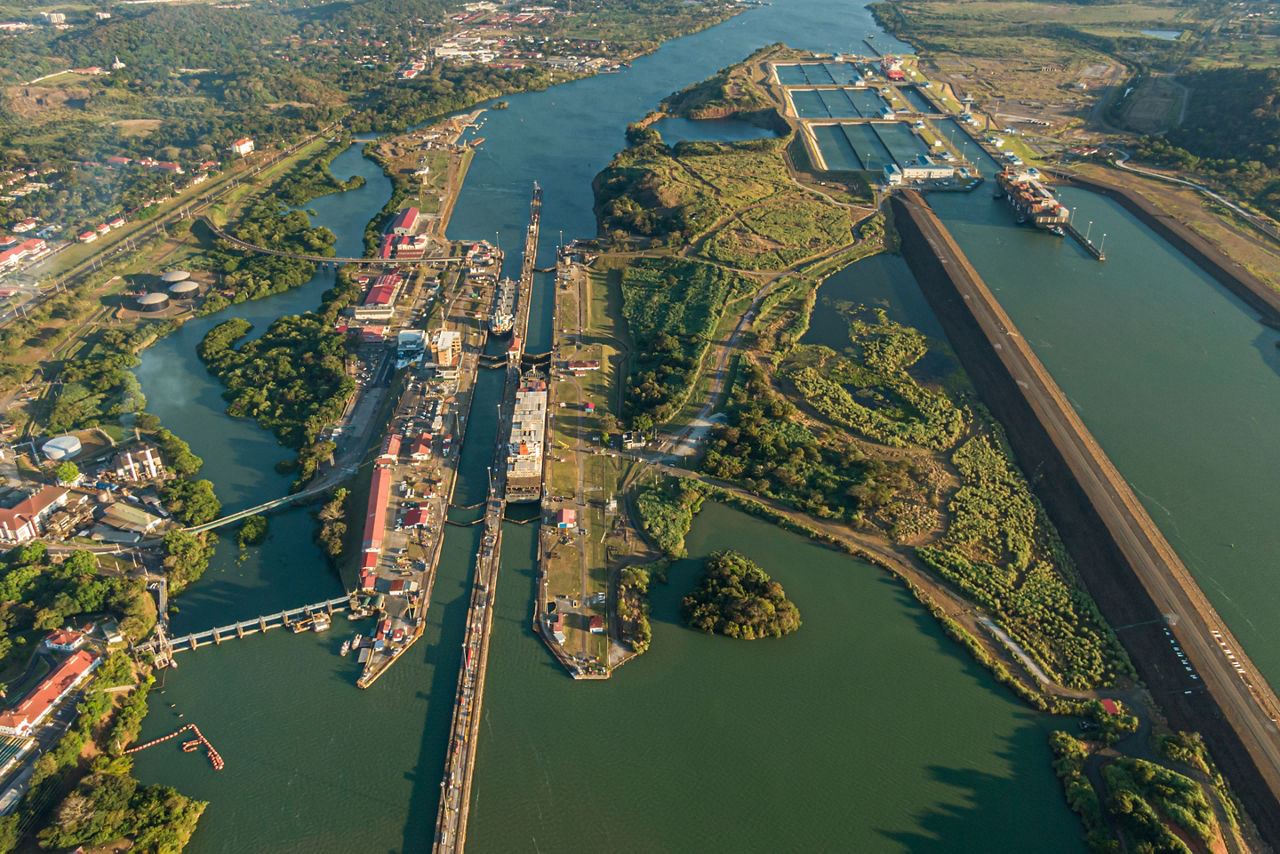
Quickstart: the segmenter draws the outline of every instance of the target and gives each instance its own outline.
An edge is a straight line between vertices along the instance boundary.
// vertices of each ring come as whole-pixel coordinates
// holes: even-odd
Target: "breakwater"
[[[1089,591],[1112,626],[1124,627],[1120,635],[1146,684],[1158,698],[1174,728],[1200,730],[1264,837],[1280,839],[1280,750],[1275,723],[1278,702],[1250,662],[1240,673],[1224,655],[1216,638],[1225,637],[1238,655],[1241,649],[1130,490],[949,234],[918,194],[908,192],[892,201],[905,258],[984,402],[1005,427],[1009,441],[1033,487],[1057,527]],[[1181,643],[1199,675],[1193,682],[1162,635],[1166,624]]]

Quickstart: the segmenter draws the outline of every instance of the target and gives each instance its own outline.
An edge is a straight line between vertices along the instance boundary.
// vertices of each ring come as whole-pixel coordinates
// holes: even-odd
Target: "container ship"
[[[491,334],[502,335],[510,333],[513,328],[515,319],[514,312],[514,307],[518,286],[516,282],[505,277],[498,283],[489,324]]]
[[[548,384],[546,378],[536,373],[524,375],[517,390],[506,457],[506,500],[512,503],[540,501],[542,496],[543,457],[548,411]]]
[[[1070,216],[1068,209],[1058,201],[1051,190],[1038,179],[1038,173],[1034,174],[1028,171],[1004,170],[997,175],[997,197],[1004,196],[1017,215],[1019,223],[1028,223],[1061,236]]]

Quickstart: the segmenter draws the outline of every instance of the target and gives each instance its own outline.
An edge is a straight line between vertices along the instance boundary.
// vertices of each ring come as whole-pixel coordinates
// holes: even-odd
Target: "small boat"
[[[345,657],[350,651],[351,647],[351,640],[347,640],[342,643],[340,650],[340,655]]]
[[[1064,230],[1059,226],[1053,226],[1050,230],[1052,234],[1061,237],[1065,235]]]
[[[467,143],[473,147],[478,147],[485,142],[485,137],[478,137]]]

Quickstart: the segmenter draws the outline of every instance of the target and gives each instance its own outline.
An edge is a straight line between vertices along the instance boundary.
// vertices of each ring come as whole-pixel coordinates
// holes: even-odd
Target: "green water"
[[[786,583],[805,615],[805,629],[781,643],[740,645],[694,635],[671,623],[675,599],[692,578],[689,564],[675,569],[672,587],[658,590],[654,649],[603,685],[569,681],[530,631],[534,529],[512,525],[507,533],[469,842],[478,850],[558,850],[589,843],[622,850],[1078,850],[1080,835],[1050,771],[1041,720],[1008,698],[936,631],[933,621],[878,572],[760,523],[715,507],[707,509],[689,541],[693,554],[732,541]],[[212,801],[191,844],[192,852],[291,851],[423,851],[430,847],[478,528],[449,527],[424,637],[367,693],[354,689],[358,664],[335,654],[350,625],[341,617],[327,636],[272,633],[180,655],[143,728],[144,740],[196,722],[227,761],[222,773],[172,743],[137,754],[137,774]],[[508,249],[522,243],[533,180],[545,187],[540,265],[549,264],[558,239],[594,234],[590,180],[624,143],[624,129],[665,96],[778,39],[815,49],[844,50],[875,27],[864,9],[845,10],[833,28],[829,5],[815,0],[783,0],[667,46],[624,71],[510,99],[511,109],[491,113],[450,228],[451,237],[496,238]],[[321,275],[309,286],[193,323],[148,351],[138,372],[152,410],[192,445],[228,507],[244,507],[283,493],[287,484],[270,467],[288,453],[254,424],[225,417],[220,386],[196,359],[193,348],[208,327],[230,315],[251,316],[262,329],[273,317],[314,307],[331,280]],[[273,517],[268,541],[239,562],[228,537],[206,578],[178,600],[177,631],[200,629],[331,596],[342,588],[311,542],[312,524],[304,508]],[[365,173],[366,187],[309,203],[342,240],[355,241],[390,192],[386,181],[353,148],[333,164],[338,177]],[[479,500],[494,438],[494,407],[501,374],[483,374],[462,459],[458,504]],[[551,286],[539,276],[529,340],[533,350],[550,342]]]
[[[1075,211],[1073,222],[1097,241],[1105,234],[1106,262],[1097,263],[1072,242],[1014,224],[1007,206],[981,190],[971,194],[935,194],[929,200],[1150,514],[1270,683],[1280,685],[1280,587],[1275,560],[1280,551],[1280,494],[1273,485],[1280,466],[1280,354],[1280,333],[1260,324],[1254,312],[1111,201],[1084,191],[1063,189],[1060,199]]]
[[[744,642],[702,635],[678,624],[679,599],[695,584],[699,560],[682,560],[671,568],[668,585],[654,585],[652,649],[602,684],[565,679],[527,625],[533,573],[519,563],[532,545],[531,536],[506,531],[467,848],[473,852],[562,851],[584,839],[607,851],[1081,851],[1080,831],[1048,769],[1047,722],[1014,701],[948,639],[903,588],[869,565],[721,505],[706,505],[687,539],[691,557],[730,547],[743,551],[783,584],[805,621],[799,633],[777,641]]]

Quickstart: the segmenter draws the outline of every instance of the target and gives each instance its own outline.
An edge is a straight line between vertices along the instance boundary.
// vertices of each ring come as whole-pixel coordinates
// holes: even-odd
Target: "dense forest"
[[[1280,218],[1280,69],[1223,68],[1180,74],[1178,80],[1191,90],[1183,123],[1163,136],[1144,137],[1134,149],[1134,158],[1140,162],[1173,167],[1190,174],[1204,176],[1272,216]]]
[[[140,580],[98,573],[97,561],[91,552],[77,551],[56,562],[42,542],[11,550],[0,564],[0,672],[14,678],[21,676],[43,633],[59,628],[76,616],[108,612],[119,618],[122,632],[132,639],[140,639],[149,633],[155,619],[155,607]]]
[[[799,612],[794,603],[787,599],[782,586],[746,557],[735,551],[722,551],[709,556],[705,562],[704,573],[697,588],[682,600],[682,617],[688,625],[703,632],[720,634],[741,639],[778,638],[795,631],[801,626]]]
[[[300,482],[309,478],[320,461],[332,454],[333,444],[318,439],[322,429],[339,418],[356,386],[346,369],[346,341],[320,315],[308,313],[283,317],[275,321],[262,336],[236,348],[232,345],[249,331],[251,325],[243,319],[231,319],[211,329],[197,350],[210,371],[227,386],[228,413],[236,417],[251,417],[276,434],[282,444],[300,451]]]
[[[851,441],[838,435],[824,435],[822,440],[803,422],[795,405],[773,389],[765,372],[755,365],[743,365],[731,389],[727,423],[715,429],[701,467],[711,476],[738,483],[755,493],[782,500],[818,517],[843,519],[860,526],[869,523],[874,513],[916,492],[925,476],[920,462],[912,459],[871,459]]]

